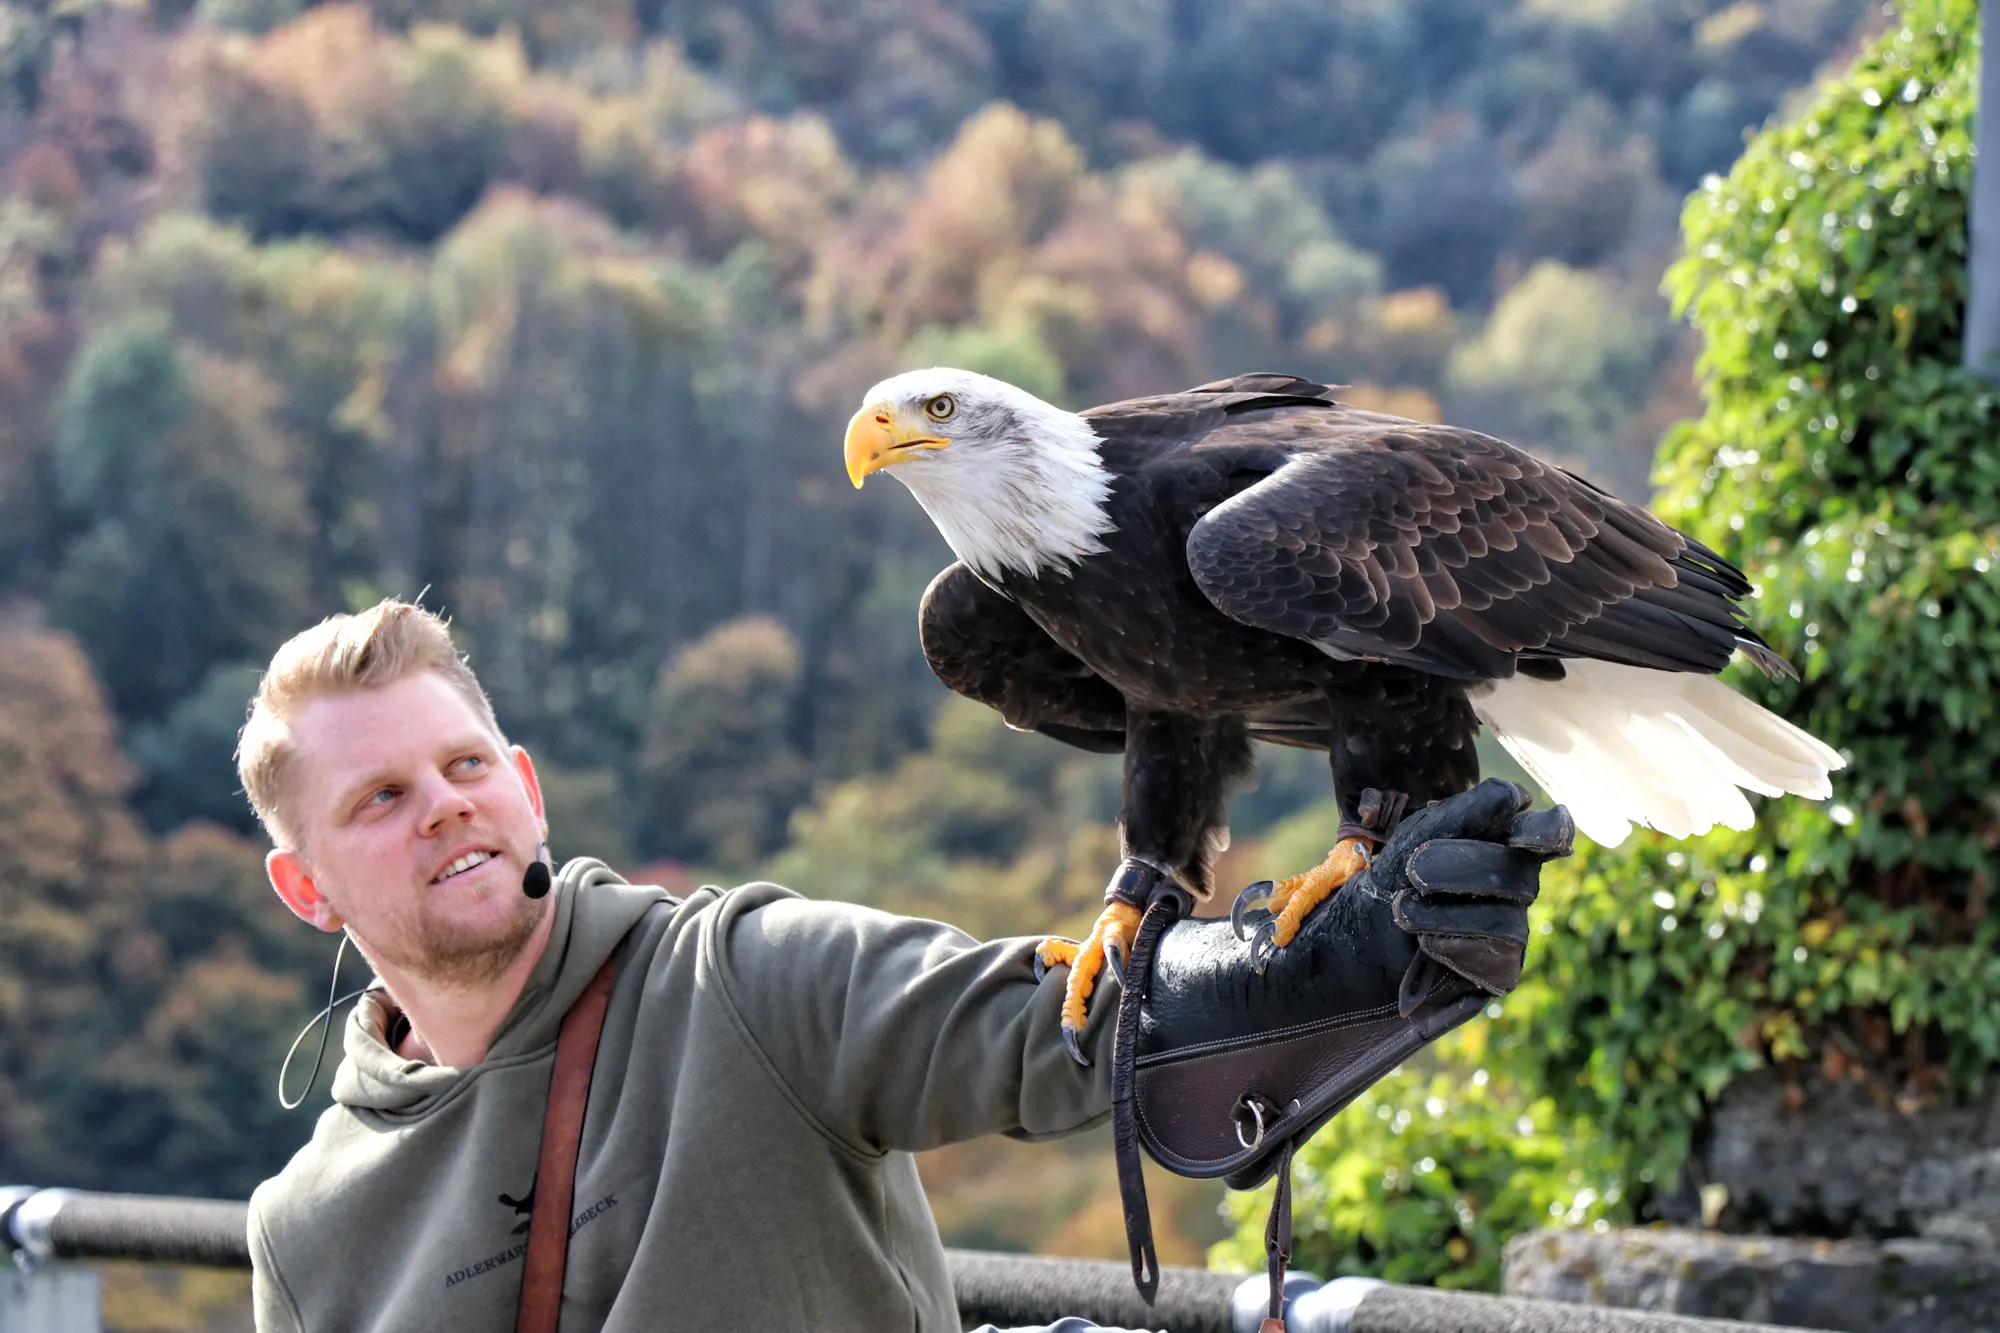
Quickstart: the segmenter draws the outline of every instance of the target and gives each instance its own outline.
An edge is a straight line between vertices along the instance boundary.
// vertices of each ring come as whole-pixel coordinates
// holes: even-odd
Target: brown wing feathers
[[[1649,515],[1503,442],[1474,432],[1330,409],[1289,383],[1281,398],[1311,409],[1274,412],[1276,421],[1296,417],[1285,461],[1265,479],[1219,505],[1196,525],[1186,548],[1195,579],[1221,610],[1244,623],[1314,641],[1339,655],[1378,658],[1464,678],[1513,674],[1515,655],[1592,658],[1666,670],[1714,672],[1742,645],[1767,666],[1781,661],[1741,624],[1734,603],[1750,586],[1728,562]],[[1227,426],[1213,431],[1201,447],[1221,447]]]

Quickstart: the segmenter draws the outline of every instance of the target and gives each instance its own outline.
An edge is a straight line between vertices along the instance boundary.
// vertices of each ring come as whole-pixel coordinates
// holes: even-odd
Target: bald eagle
[[[1125,754],[1121,842],[1207,899],[1231,788],[1254,772],[1253,740],[1326,750],[1344,826],[1326,864],[1247,896],[1264,951],[1287,945],[1303,916],[1358,868],[1397,814],[1470,788],[1480,777],[1474,739],[1483,723],[1593,840],[1615,846],[1638,823],[1680,837],[1753,822],[1745,791],[1826,798],[1839,753],[1714,679],[1738,652],[1771,675],[1792,670],[1742,618],[1749,581],[1718,553],[1582,479],[1487,434],[1344,407],[1326,385],[1261,373],[1071,413],[1004,382],[959,369],[902,373],[871,388],[845,434],[846,466],[855,485],[886,468],[909,487],[958,558],[930,583],[919,612],[923,652],[947,687],[998,709],[1009,724],[1091,750]],[[1128,948],[1137,914],[1112,906],[1081,947],[1049,941],[1043,961],[1072,963],[1064,1022],[1072,1041],[1106,948]]]

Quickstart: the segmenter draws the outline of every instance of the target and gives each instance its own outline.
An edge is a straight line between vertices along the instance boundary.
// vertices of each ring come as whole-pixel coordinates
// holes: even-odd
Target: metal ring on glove
[[[1241,1098],[1232,1114],[1233,1125],[1239,1142],[1245,1149],[1254,1151],[1260,1146],[1265,1136],[1267,1127],[1263,1109],[1263,1100],[1255,1095]],[[1246,1107],[1255,1121],[1255,1137],[1247,1140],[1244,1135],[1243,1119],[1240,1113]]]

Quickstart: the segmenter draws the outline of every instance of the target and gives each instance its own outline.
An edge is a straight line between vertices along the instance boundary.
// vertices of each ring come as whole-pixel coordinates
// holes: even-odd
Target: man
[[[275,844],[267,863],[272,886],[294,913],[323,931],[345,930],[380,978],[351,1014],[330,1107],[309,1143],[251,1202],[256,1315],[260,1330],[511,1329],[557,1031],[606,958],[618,958],[578,1155],[562,1311],[562,1329],[958,1329],[954,1299],[911,1153],[990,1132],[1031,1140],[1078,1132],[1108,1113],[1115,988],[1095,1004],[1081,1042],[1095,1062],[1080,1068],[1058,1038],[1062,971],[1038,979],[1031,938],[979,944],[947,926],[801,898],[767,883],[673,899],[658,888],[627,885],[594,860],[570,861],[543,899],[522,892],[548,831],[533,763],[502,736],[486,698],[438,619],[414,605],[390,602],[304,631],[277,652],[254,699],[237,758],[245,790]],[[1527,857],[1457,890],[1479,919],[1406,931],[1390,923],[1387,882],[1298,951],[1297,966],[1323,970],[1319,1017],[1394,1012],[1398,975],[1473,935],[1511,960],[1490,993],[1513,984],[1540,859]],[[1505,784],[1488,784],[1432,816],[1427,836],[1504,842],[1520,801]],[[1247,970],[1246,950],[1209,948],[1192,973]],[[1234,1020],[1223,1000],[1198,1006],[1205,1040]],[[1155,987],[1214,981],[1163,966]],[[1153,1048],[1175,1043],[1170,1030],[1148,1032]]]

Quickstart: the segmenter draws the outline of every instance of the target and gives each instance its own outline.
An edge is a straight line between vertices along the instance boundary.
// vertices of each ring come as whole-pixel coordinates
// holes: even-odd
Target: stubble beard
[[[416,915],[406,943],[389,949],[375,943],[355,941],[365,955],[392,964],[431,985],[455,990],[476,990],[498,981],[519,960],[554,901],[553,897],[537,900],[514,894],[508,913],[498,926],[479,929],[443,919],[421,908]]]
[[[518,961],[550,906],[550,899],[536,900],[517,895],[500,931],[479,935],[462,927],[449,927],[426,914],[420,918],[419,944],[423,954],[421,969],[433,984],[471,990],[496,982]]]

